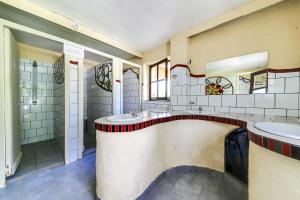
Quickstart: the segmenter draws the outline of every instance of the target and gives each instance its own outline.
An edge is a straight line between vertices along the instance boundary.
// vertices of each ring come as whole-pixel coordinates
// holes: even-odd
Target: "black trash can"
[[[236,177],[243,182],[247,184],[248,184],[248,164],[249,146],[249,142],[248,138],[247,129],[243,128],[238,128],[228,135],[225,140],[225,170],[229,173]]]

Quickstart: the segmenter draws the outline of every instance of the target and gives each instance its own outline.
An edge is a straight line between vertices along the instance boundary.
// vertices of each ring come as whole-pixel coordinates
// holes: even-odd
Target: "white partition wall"
[[[68,164],[82,158],[83,141],[82,139],[83,135],[83,63],[82,59],[65,55],[65,163]]]

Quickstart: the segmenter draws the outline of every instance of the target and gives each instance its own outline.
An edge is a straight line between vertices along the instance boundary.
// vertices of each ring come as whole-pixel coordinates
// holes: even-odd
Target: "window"
[[[165,100],[169,98],[170,96],[170,62],[167,58],[157,63],[150,66],[149,77],[150,82],[149,91],[149,99],[152,100]]]

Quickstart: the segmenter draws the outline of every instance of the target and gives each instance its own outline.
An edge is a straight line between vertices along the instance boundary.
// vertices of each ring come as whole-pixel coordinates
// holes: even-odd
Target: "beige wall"
[[[24,58],[36,60],[41,60],[45,62],[51,63],[55,63],[57,60],[61,55],[61,53],[59,53],[35,47],[20,43],[19,44],[19,54],[21,58]]]
[[[170,43],[166,43],[161,45],[156,48],[150,50],[146,52],[144,52],[143,63],[144,64],[152,64],[165,58],[169,56],[170,56]]]
[[[250,141],[249,160],[249,200],[296,200],[300,199],[300,161],[290,158],[284,156],[261,147],[251,142]]]
[[[5,42],[4,40],[5,56],[5,95],[6,101],[5,105],[6,109],[5,115],[6,121],[5,119],[6,129],[6,165],[8,165],[10,170],[11,170],[10,175],[14,174],[15,171],[21,159],[20,136],[20,123],[19,92],[19,63],[18,46],[16,40],[11,32],[9,28],[4,28],[4,34]]]
[[[192,72],[198,74],[205,73],[205,63],[221,59],[267,50],[269,53],[269,66],[272,68],[292,68],[300,66],[300,1],[296,0],[289,0],[284,2],[257,12],[245,17],[240,18],[224,24],[216,28],[199,34],[190,38],[189,45],[189,56],[192,60],[191,68]]]

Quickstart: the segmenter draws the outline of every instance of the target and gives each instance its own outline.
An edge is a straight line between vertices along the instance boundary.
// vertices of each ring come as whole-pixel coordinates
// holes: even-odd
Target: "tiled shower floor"
[[[36,171],[36,170],[48,168],[63,165],[64,163],[64,154],[63,150],[59,145],[54,139],[50,140],[29,144],[23,145],[21,146],[21,150],[23,154],[23,158],[15,174],[12,178],[17,177]]]

